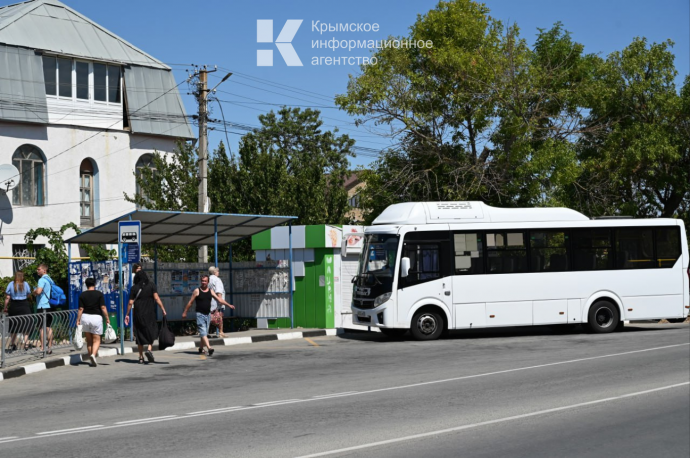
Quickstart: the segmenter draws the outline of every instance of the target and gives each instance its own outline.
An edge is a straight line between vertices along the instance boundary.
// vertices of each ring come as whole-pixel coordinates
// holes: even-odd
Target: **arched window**
[[[156,170],[155,165],[153,160],[154,156],[151,154],[143,154],[139,159],[136,164],[136,193],[148,201],[148,197],[144,191],[140,188],[139,182],[141,175],[141,169],[147,168],[151,170],[155,176]]]
[[[45,162],[43,154],[36,146],[26,144],[19,147],[13,155],[12,160],[13,165],[19,170],[20,176],[20,185],[13,190],[13,204],[20,206],[43,206],[45,201]]]
[[[80,223],[82,227],[92,227],[94,224],[94,219],[93,215],[94,211],[94,166],[90,159],[86,158],[82,162],[80,166]]]

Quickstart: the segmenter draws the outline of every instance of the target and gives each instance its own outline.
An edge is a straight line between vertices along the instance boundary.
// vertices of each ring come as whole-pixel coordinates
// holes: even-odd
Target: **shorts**
[[[46,308],[46,327],[51,327],[53,320],[53,315],[49,312],[51,312],[51,308]],[[42,320],[43,310],[45,309],[37,309],[36,314],[40,315],[39,316],[38,323],[40,328],[42,325]]]
[[[86,314],[82,314],[81,319],[81,323],[83,328],[83,332],[98,335],[103,335],[103,317],[100,315]]]
[[[210,325],[210,314],[205,314],[197,313],[196,316],[197,324],[200,337],[204,337],[208,336],[208,332]]]

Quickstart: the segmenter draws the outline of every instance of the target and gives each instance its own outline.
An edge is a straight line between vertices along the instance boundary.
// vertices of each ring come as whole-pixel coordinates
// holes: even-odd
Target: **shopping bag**
[[[164,350],[175,345],[175,336],[172,331],[168,328],[167,321],[167,317],[163,316],[161,327],[159,333],[158,339],[159,343],[159,350]]]
[[[117,339],[117,335],[113,327],[108,323],[107,326],[103,340],[103,342],[107,344],[114,343]]]
[[[222,312],[216,310],[212,312],[211,317],[211,322],[214,326],[219,327],[222,322],[223,318],[223,316]]]
[[[78,351],[82,349],[84,345],[83,335],[83,329],[82,325],[77,325],[75,329],[74,335],[73,338],[73,344],[74,348]]]

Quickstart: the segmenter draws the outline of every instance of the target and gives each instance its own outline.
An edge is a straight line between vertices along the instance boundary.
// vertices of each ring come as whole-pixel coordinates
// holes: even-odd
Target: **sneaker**
[[[89,356],[90,362],[90,366],[93,367],[97,367],[98,365],[95,355],[91,355]]]
[[[215,350],[212,348],[211,347],[208,351],[208,355],[211,356],[213,355]]]
[[[153,356],[152,352],[147,350],[145,353],[145,355],[148,360],[148,362],[152,363],[155,362],[154,356]]]

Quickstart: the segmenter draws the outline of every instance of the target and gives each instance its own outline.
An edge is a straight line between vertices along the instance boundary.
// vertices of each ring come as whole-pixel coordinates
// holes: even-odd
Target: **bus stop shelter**
[[[156,246],[160,245],[214,246],[214,265],[218,267],[218,247],[228,246],[231,263],[232,261],[232,244],[273,227],[287,223],[290,227],[289,278],[292,278],[292,221],[298,218],[296,216],[257,215],[146,210],[135,210],[73,237],[64,242],[68,244],[68,254],[71,261],[71,244],[111,245],[120,244],[118,237],[118,226],[121,221],[141,221],[141,244],[153,245],[153,255],[154,265],[158,263]],[[292,287],[290,287],[290,312],[292,320],[293,299]],[[120,262],[119,274],[122,279],[122,263]],[[121,254],[119,249],[118,256],[121,260]],[[120,313],[122,313],[122,304],[120,304]]]

